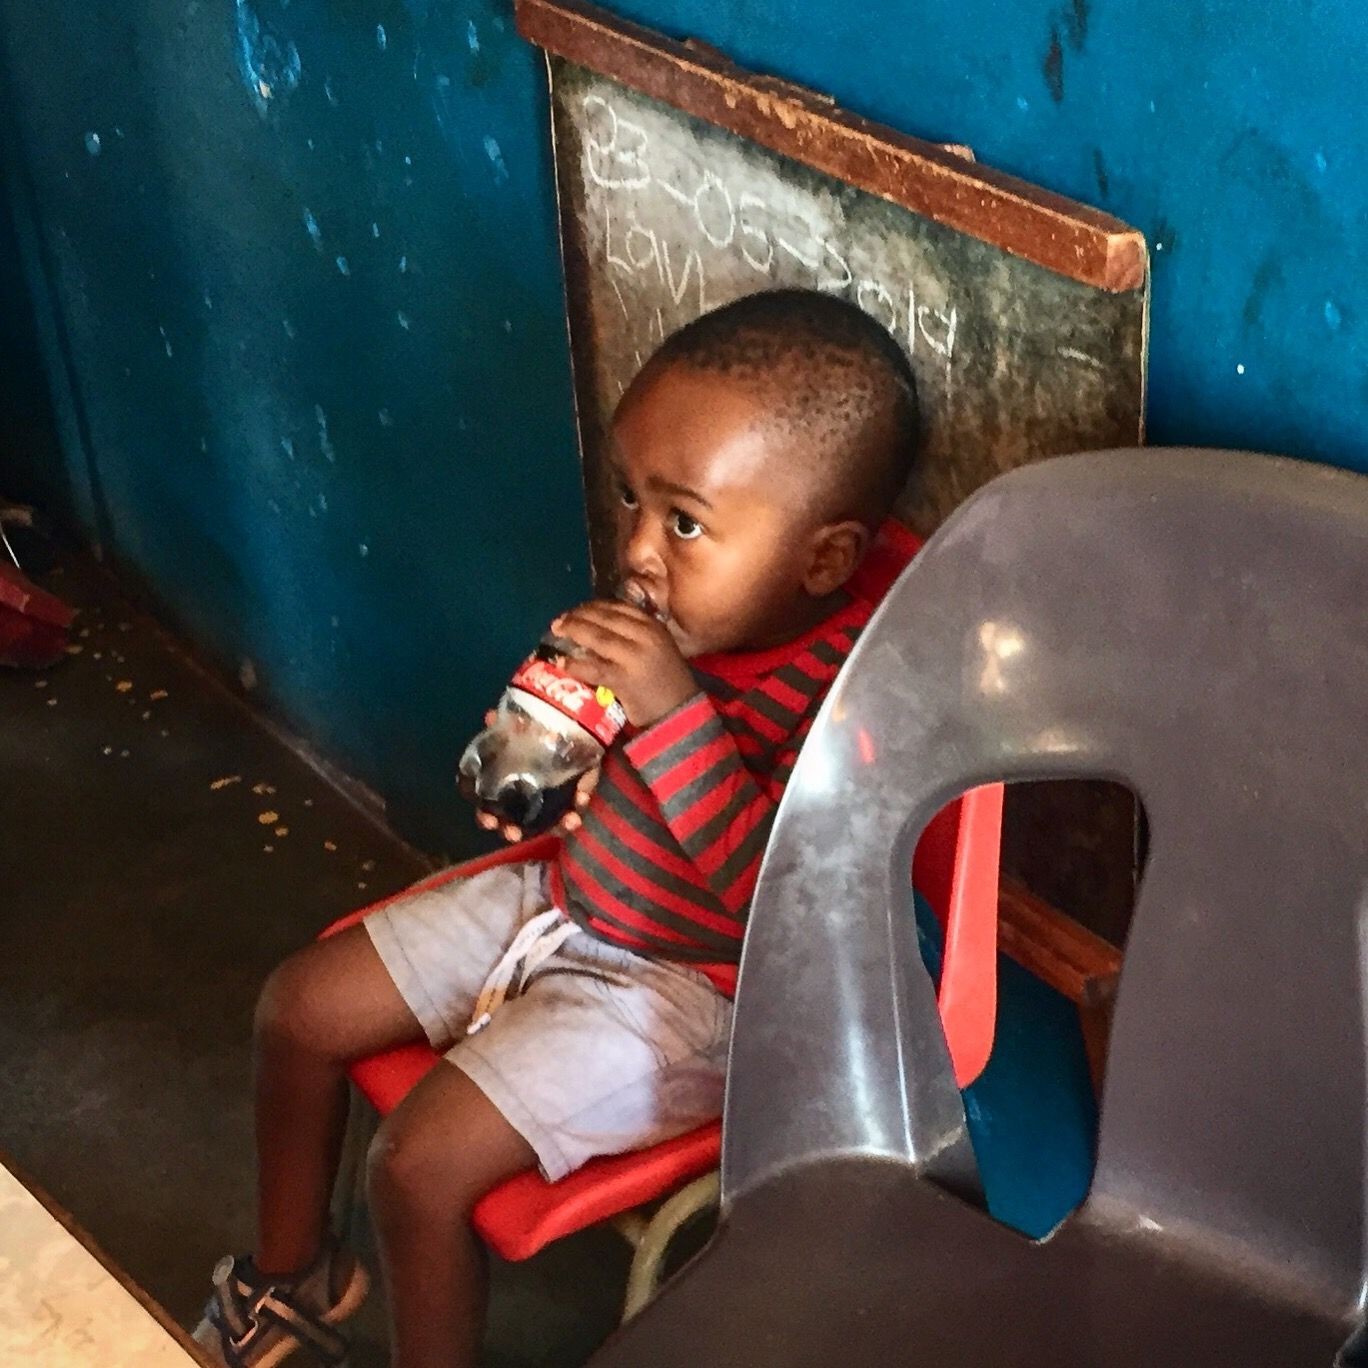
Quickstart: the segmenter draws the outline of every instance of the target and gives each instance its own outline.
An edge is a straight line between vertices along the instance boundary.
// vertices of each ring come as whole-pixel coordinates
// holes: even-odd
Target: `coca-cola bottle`
[[[516,672],[501,697],[492,723],[469,743],[458,765],[458,779],[462,793],[482,810],[530,835],[554,825],[572,806],[578,778],[598,764],[627,721],[622,707],[610,690],[585,684],[567,675],[557,662],[575,650],[571,644],[549,636]]]

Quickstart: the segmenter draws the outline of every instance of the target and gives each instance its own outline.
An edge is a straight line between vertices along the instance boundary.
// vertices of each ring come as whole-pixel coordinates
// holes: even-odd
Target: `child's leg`
[[[487,1191],[512,1174],[538,1163],[549,1176],[561,1177],[593,1156],[645,1146],[714,1118],[720,1111],[731,1006],[700,976],[578,935],[542,964],[522,993],[508,999],[479,1034],[462,1037],[382,1126],[368,1158],[370,1201],[390,1300],[392,1368],[474,1368],[485,1320],[484,1250],[470,1223],[474,1206]]]
[[[348,1096],[345,1069],[350,1061],[423,1035],[422,1028],[398,992],[364,928],[358,925],[304,948],[280,965],[267,981],[258,1003],[254,1034],[258,1179],[258,1249],[254,1260],[262,1273],[284,1277],[302,1270],[314,1260],[323,1239],[347,1115]]]
[[[368,1157],[369,1201],[379,1240],[382,1268],[389,1296],[392,1368],[474,1368],[484,1328],[486,1289],[485,1249],[471,1226],[471,1213],[478,1199],[505,1177],[534,1165],[535,1152],[463,1071],[443,1063],[426,1077],[382,1124]]]

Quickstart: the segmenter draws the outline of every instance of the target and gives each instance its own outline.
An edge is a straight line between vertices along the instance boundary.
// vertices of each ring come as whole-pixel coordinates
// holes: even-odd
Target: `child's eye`
[[[681,510],[676,509],[671,511],[670,518],[670,526],[675,535],[685,540],[692,540],[701,535],[704,529],[701,524],[689,515]]]
[[[630,510],[635,510],[638,506],[638,500],[630,488],[623,482],[619,480],[617,484],[618,497],[622,506]]]

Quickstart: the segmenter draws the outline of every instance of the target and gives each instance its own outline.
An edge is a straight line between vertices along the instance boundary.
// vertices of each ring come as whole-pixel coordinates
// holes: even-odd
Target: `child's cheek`
[[[687,659],[692,654],[698,653],[694,648],[692,635],[685,625],[689,620],[687,615],[681,620],[676,611],[672,608],[671,614],[664,624],[670,636],[681,655]]]

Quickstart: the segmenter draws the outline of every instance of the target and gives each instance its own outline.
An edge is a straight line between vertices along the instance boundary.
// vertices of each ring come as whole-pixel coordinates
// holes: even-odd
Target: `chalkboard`
[[[969,494],[1001,471],[1050,454],[1136,444],[1142,437],[1149,271],[1142,235],[1111,217],[976,164],[965,151],[928,144],[838,110],[826,97],[744,71],[710,48],[675,42],[575,0],[517,0],[519,30],[547,51],[568,315],[593,565],[601,588],[613,578],[611,499],[605,454],[612,411],[638,368],[665,336],[709,308],[762,289],[802,285],[852,299],[885,324],[906,351],[917,378],[923,418],[922,459],[896,511],[915,530],[927,535]],[[1066,785],[1048,799],[1011,804],[1003,859],[1036,889],[1105,932],[1123,920],[1133,893],[1134,811],[1127,796],[1088,785]],[[1067,850],[1045,868],[1031,854],[1042,830],[1059,832]]]
[[[614,406],[637,369],[663,337],[708,308],[761,289],[804,285],[855,300],[888,327],[907,352],[916,373],[924,417],[924,459],[897,511],[914,529],[927,534],[966,496],[997,473],[1046,454],[1135,443],[1140,439],[1145,369],[1146,272],[1133,288],[1115,289],[1074,279],[994,243],[994,205],[986,204],[980,235],[927,217],[683,110],[588,65],[549,55],[554,138],[573,359],[595,566],[602,568],[608,555],[601,479],[603,441]],[[829,103],[774,81],[750,77],[781,132],[785,102],[808,117],[811,142],[837,123]],[[616,65],[603,30],[641,34],[585,7],[556,6],[559,15],[593,15],[599,30],[581,43],[606,65]],[[1097,212],[1036,192],[1055,220],[1106,221]],[[999,193],[1005,178],[958,158],[960,181]],[[725,71],[734,84],[746,75],[711,53],[684,48],[690,67]],[[523,4],[519,23],[539,38],[535,16],[552,7]],[[1110,238],[1143,243],[1133,231],[1110,219]],[[913,141],[887,131],[891,147],[907,148]],[[1033,188],[1013,185],[1018,200]]]

